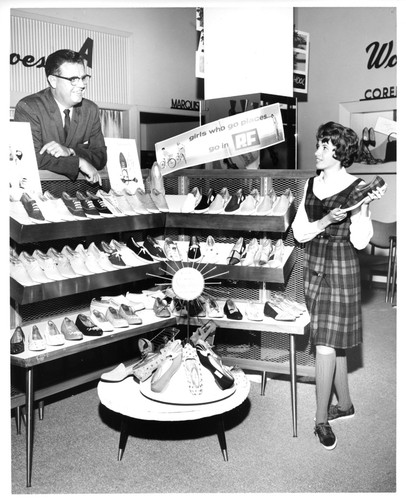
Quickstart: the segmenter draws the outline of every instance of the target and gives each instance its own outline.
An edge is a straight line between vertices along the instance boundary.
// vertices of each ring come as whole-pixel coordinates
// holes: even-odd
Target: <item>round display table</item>
[[[156,421],[181,421],[196,420],[214,416],[218,416],[217,423],[217,433],[224,460],[228,461],[223,415],[242,404],[248,396],[250,388],[250,383],[243,371],[237,368],[232,371],[235,380],[233,390],[227,390],[223,395],[218,393],[213,402],[182,404],[163,402],[156,399],[162,399],[162,395],[151,396],[143,389],[143,385],[136,382],[133,377],[129,377],[121,382],[115,383],[100,381],[98,385],[98,395],[102,404],[111,410],[121,415],[121,427],[118,456],[118,460],[122,459],[128,436],[128,418]],[[194,400],[184,396],[182,400]],[[207,373],[211,378],[211,373]]]

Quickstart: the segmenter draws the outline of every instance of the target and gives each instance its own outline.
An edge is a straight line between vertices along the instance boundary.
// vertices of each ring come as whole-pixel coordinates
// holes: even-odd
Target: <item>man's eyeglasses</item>
[[[91,75],[85,75],[82,77],[76,77],[78,76],[70,77],[66,77],[58,75],[51,75],[58,78],[70,81],[70,82],[72,86],[77,86],[81,80],[83,84],[87,84],[89,81],[91,77]]]

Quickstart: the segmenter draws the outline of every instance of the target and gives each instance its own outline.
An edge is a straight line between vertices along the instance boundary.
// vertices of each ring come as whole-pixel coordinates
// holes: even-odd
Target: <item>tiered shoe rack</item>
[[[210,233],[217,242],[235,242],[239,236],[245,236],[247,244],[252,237],[277,239],[282,238],[285,244],[295,247],[282,268],[264,268],[216,265],[218,273],[228,271],[220,286],[210,289],[211,295],[220,301],[231,298],[237,302],[252,300],[264,303],[274,290],[287,293],[296,300],[303,302],[301,275],[301,249],[295,245],[290,229],[308,174],[289,170],[246,171],[214,170],[183,170],[164,177],[166,194],[187,194],[196,185],[202,193],[212,186],[217,193],[226,185],[231,195],[241,187],[247,192],[256,187],[263,196],[272,186],[278,194],[289,187],[296,198],[285,216],[256,216],[189,214],[173,213],[129,216],[105,219],[30,225],[21,225],[11,218],[10,223],[11,244],[19,252],[23,250],[31,252],[36,248],[61,247],[65,244],[88,243],[95,240],[116,238],[125,242],[129,234],[142,241],[147,234],[182,240],[194,234],[202,241]],[[262,372],[262,394],[265,388],[266,373],[290,374],[291,380],[293,435],[297,435],[296,376],[312,376],[314,372],[314,360],[307,341],[308,316],[293,322],[278,322],[267,318],[262,322],[228,320],[225,316],[214,320],[218,327],[215,346],[225,363],[238,365],[243,368]],[[32,324],[88,309],[91,296],[114,295],[110,290],[132,291],[136,282],[153,286],[151,275],[163,275],[165,270],[163,263],[154,263],[77,278],[25,287],[10,277],[12,316],[11,330],[18,324],[28,329]],[[32,419],[34,401],[60,391],[97,379],[108,367],[35,391],[32,370],[38,365],[123,340],[147,334],[179,322],[179,317],[153,318],[139,326],[131,327],[120,332],[48,349],[37,353],[26,350],[23,354],[10,356],[12,365],[25,369],[25,383],[27,414],[27,486],[31,484],[33,430]],[[90,189],[82,178],[74,183],[41,172],[43,191],[48,189],[58,197],[63,190],[73,195],[78,190]],[[103,189],[109,190],[108,177],[103,177]],[[236,339],[242,340],[242,349],[236,343]],[[148,191],[147,172],[143,172]]]

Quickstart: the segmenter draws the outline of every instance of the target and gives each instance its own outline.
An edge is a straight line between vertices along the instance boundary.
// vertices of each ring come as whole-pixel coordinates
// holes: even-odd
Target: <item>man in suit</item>
[[[107,150],[102,132],[98,106],[93,102],[83,97],[90,75],[86,75],[84,60],[78,52],[62,49],[49,55],[45,64],[45,71],[49,87],[22,99],[18,103],[15,110],[15,121],[26,122],[30,123],[37,160],[39,169],[51,171],[66,176],[72,181],[76,180],[79,172],[83,174],[89,183],[102,183],[99,172],[107,163]]]

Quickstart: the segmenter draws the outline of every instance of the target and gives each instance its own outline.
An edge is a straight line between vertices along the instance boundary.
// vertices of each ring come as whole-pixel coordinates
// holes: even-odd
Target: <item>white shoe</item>
[[[47,250],[47,255],[52,258],[57,266],[58,270],[62,277],[67,278],[74,278],[78,276],[73,269],[68,258],[61,253],[57,251],[52,247]]]
[[[141,301],[133,300],[128,297],[128,291],[126,295],[126,296],[122,295],[112,296],[102,296],[101,299],[106,301],[110,301],[110,305],[114,307],[118,307],[122,304],[129,306],[131,306],[135,311],[139,311],[145,309],[145,304]]]
[[[19,254],[19,259],[24,266],[28,274],[33,281],[37,283],[47,283],[53,281],[47,277],[37,261],[34,257],[30,256],[27,252],[24,251]]]
[[[38,284],[32,280],[29,275],[24,265],[18,258],[10,257],[10,276],[22,285],[25,286],[30,286]]]
[[[125,215],[119,207],[118,203],[116,199],[112,194],[108,193],[103,190],[99,189],[96,194],[99,197],[103,200],[106,207],[110,210],[113,215],[118,216],[125,216]]]
[[[249,301],[245,308],[245,313],[248,320],[253,321],[261,321],[264,319],[263,306],[262,304],[256,304],[252,301]]]
[[[132,193],[127,189],[125,188],[123,191],[124,195],[125,195],[128,202],[135,213],[141,215],[145,215],[150,213],[146,208],[144,205],[136,195]]]
[[[184,213],[192,213],[200,201],[202,196],[198,188],[194,187],[190,193],[189,192],[181,208],[181,212]]]
[[[143,305],[143,308],[152,310],[154,305],[155,299],[154,297],[141,293],[140,294],[127,292],[125,297],[129,300],[133,308],[135,304],[139,304]]]
[[[47,277],[51,280],[56,281],[64,279],[58,269],[57,265],[53,259],[39,250],[35,250],[32,255],[37,261]]]
[[[110,246],[112,246],[121,256],[124,262],[127,266],[131,266],[135,267],[140,265],[140,261],[136,254],[124,243],[120,242],[116,240],[112,239],[110,242]]]
[[[168,260],[176,262],[181,262],[182,260],[179,249],[176,243],[172,239],[167,237],[164,242],[163,249],[164,247],[164,252]]]
[[[220,258],[220,257],[217,246],[214,239],[210,234],[207,238],[205,248],[203,253],[202,262],[203,263],[218,263]]]
[[[242,259],[241,264],[243,266],[255,266],[256,264],[256,257],[258,252],[260,248],[257,238],[253,238],[249,243],[247,249],[246,256]]]

